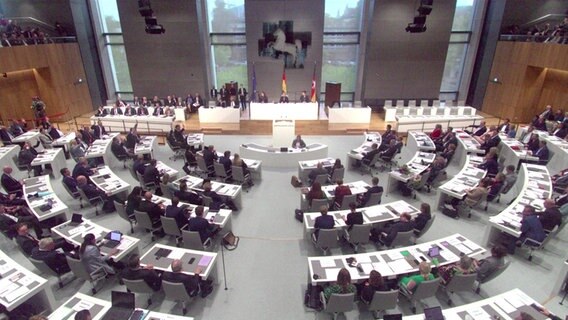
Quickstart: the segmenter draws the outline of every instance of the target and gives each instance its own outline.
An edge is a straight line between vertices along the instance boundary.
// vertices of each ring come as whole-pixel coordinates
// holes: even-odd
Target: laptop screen
[[[439,306],[436,307],[426,308],[424,310],[425,319],[428,320],[444,320],[444,316],[443,316],[441,307]]]
[[[110,240],[116,241],[120,241],[121,239],[121,234],[118,232],[111,232],[110,235]]]
[[[73,213],[72,216],[71,221],[75,223],[80,223],[84,220],[82,220],[82,215],[77,213]]]
[[[428,254],[431,257],[435,257],[439,255],[439,247],[435,246],[437,247],[433,247],[429,249]]]
[[[111,295],[112,306],[121,308],[134,309],[135,307],[135,294],[126,292],[113,291],[112,290]]]
[[[402,314],[386,314],[383,316],[383,320],[401,320],[402,318]]]

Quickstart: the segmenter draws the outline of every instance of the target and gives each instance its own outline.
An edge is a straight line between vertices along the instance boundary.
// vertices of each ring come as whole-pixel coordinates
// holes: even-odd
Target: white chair
[[[343,180],[344,178],[344,176],[345,168],[339,168],[334,170],[332,175],[330,177],[328,174],[328,181],[325,181],[332,184],[339,180]]]
[[[199,171],[207,176],[212,176],[214,173],[214,167],[212,166],[207,166],[203,157],[204,156],[198,155],[196,155],[196,159]]]
[[[369,199],[365,205],[366,206],[371,206],[379,204],[382,202],[382,198],[383,192],[380,192],[376,193],[371,193]]]
[[[155,182],[154,181],[150,181],[146,182],[143,175],[138,172],[136,172],[137,177],[141,187],[144,189],[153,189],[157,187]]]
[[[172,191],[168,185],[161,183],[160,184],[160,188],[163,194],[163,196],[169,199],[172,199],[173,197]]]
[[[355,295],[354,293],[342,294],[337,294],[335,293],[330,296],[329,301],[326,301],[325,297],[323,292],[320,292],[320,299],[322,303],[324,312],[333,313],[333,320],[337,319],[338,314],[350,311],[354,308],[354,301]]]
[[[318,174],[312,182],[312,185],[315,182],[319,182],[322,186],[326,185],[328,181],[328,177],[329,178],[327,174],[320,174],[319,176]]]
[[[198,231],[181,230],[182,236],[182,244],[184,248],[195,250],[203,251],[207,251],[211,247],[212,243],[211,238],[207,238],[205,242],[202,243],[200,235]]]
[[[355,253],[357,253],[359,245],[369,243],[369,240],[371,227],[370,223],[365,225],[352,225],[350,230],[346,229],[347,237],[348,242],[352,245]]]
[[[37,260],[31,257],[27,257],[33,265],[43,274],[49,275],[57,277],[58,281],[59,288],[63,288],[64,284],[61,277],[61,274],[60,274],[56,272],[48,266],[45,262],[41,260]]]
[[[408,290],[405,286],[400,286],[400,291],[401,295],[407,298],[412,304],[411,309],[414,314],[416,314],[416,308],[417,302],[420,302],[421,300],[435,296],[440,284],[440,279],[436,278],[432,280],[423,281],[415,287],[415,291],[413,293]]]
[[[162,227],[166,235],[169,235],[174,237],[176,242],[176,246],[180,247],[179,246],[182,238],[182,234],[180,229],[178,226],[175,218],[162,216],[160,218]],[[187,224],[182,227],[183,230],[183,228],[188,225]]]
[[[73,258],[69,256],[66,256],[67,262],[71,270],[76,277],[90,282],[91,286],[92,286],[91,291],[93,295],[97,293],[96,285],[101,281],[105,279],[108,275],[104,267],[100,267],[90,274],[81,260]]]
[[[177,302],[182,301],[182,310],[184,316],[187,312],[187,303],[192,301],[193,297],[188,294],[183,283],[174,283],[167,281],[162,281],[162,287],[164,291],[166,299],[171,300]]]
[[[450,307],[452,304],[451,294],[458,292],[470,291],[472,289],[477,277],[477,273],[473,273],[469,274],[455,274],[446,285],[440,285],[446,292],[448,296],[448,300],[447,302]]]
[[[97,196],[92,198],[88,198],[85,193],[82,189],[78,187],[77,189],[80,195],[82,200],[94,207],[95,207],[96,213],[97,216],[99,214],[98,209],[98,203],[103,204],[104,202],[102,198],[103,197]],[[81,207],[83,207],[82,204]]]
[[[148,295],[147,304],[147,309],[152,303],[152,297],[154,293],[154,291],[143,279],[131,280],[126,279],[122,279],[123,282],[126,286],[128,292],[143,294],[144,294]]]
[[[372,313],[375,319],[378,319],[381,311],[396,309],[398,300],[398,296],[399,292],[398,290],[393,290],[389,291],[375,291],[375,292],[371,301],[365,301],[364,299],[360,299],[367,305],[368,310]]]
[[[315,212],[320,210],[321,206],[325,206],[329,207],[329,200],[326,198],[322,199],[312,199],[312,201],[310,207],[310,211]]]
[[[227,172],[223,164],[216,162],[215,162],[213,168],[214,166],[214,171],[216,176],[222,180],[223,182],[227,182],[230,178],[231,180],[231,172]]]
[[[530,261],[532,261],[534,251],[540,250],[544,250],[545,247],[548,242],[552,238],[556,235],[559,229],[558,227],[555,227],[545,238],[542,242],[537,241],[529,238],[527,238],[522,242],[521,247],[526,248],[529,250],[529,254],[527,258]]]
[[[506,261],[503,266],[499,267],[492,273],[485,278],[481,280],[477,280],[477,286],[476,291],[475,289],[476,294],[480,294],[481,283],[482,284],[486,283],[494,279],[504,272],[509,266],[511,263],[511,261]]]
[[[234,181],[235,182],[241,185],[244,191],[248,193],[248,190],[252,184],[252,181],[250,173],[245,175],[244,172],[243,168],[239,166],[232,166],[232,177]]]
[[[152,233],[151,241],[155,241],[155,237],[154,233],[162,229],[161,222],[160,220],[156,221],[152,221],[148,213],[136,210],[134,210],[134,215],[139,226],[143,228]]]
[[[349,208],[349,204],[353,202],[354,203],[356,203],[356,199],[357,195],[355,194],[351,194],[353,195],[347,195],[343,197],[341,204],[337,203],[339,202],[334,202],[334,207],[338,209],[339,210],[348,210]]]
[[[409,231],[403,232],[398,232],[389,247],[390,248],[403,247],[411,245],[411,239],[414,233],[414,229]]]
[[[416,244],[418,238],[422,237],[431,227],[435,221],[436,215],[432,215],[430,220],[427,221],[423,229],[421,230],[415,229],[413,230],[414,236],[414,244]]]
[[[120,218],[129,222],[131,230],[130,233],[132,234],[134,233],[133,224],[136,223],[136,219],[135,219],[134,215],[129,216],[126,212],[126,205],[116,201],[114,201],[114,205]]]
[[[336,229],[319,229],[317,238],[314,232],[312,235],[312,239],[316,247],[322,250],[324,255],[326,255],[329,249],[333,248],[338,246],[338,237]]]

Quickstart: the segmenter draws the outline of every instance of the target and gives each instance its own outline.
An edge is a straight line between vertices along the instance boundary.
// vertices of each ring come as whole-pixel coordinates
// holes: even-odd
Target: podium
[[[273,120],[272,132],[273,134],[273,144],[272,142],[273,147],[290,147],[292,142],[295,137],[295,120],[289,119],[281,119],[277,120]]]

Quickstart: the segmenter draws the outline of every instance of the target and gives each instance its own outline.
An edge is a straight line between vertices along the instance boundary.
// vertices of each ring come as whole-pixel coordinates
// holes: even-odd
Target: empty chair
[[[184,150],[179,146],[174,146],[170,143],[169,139],[166,139],[166,143],[171,150],[173,154],[168,158],[171,160],[176,161],[177,158],[184,158]]]
[[[344,176],[345,168],[339,168],[334,170],[332,175],[327,177],[330,179],[329,180],[330,183],[334,183],[338,180],[343,180],[344,178]]]
[[[160,217],[163,230],[166,235],[174,236],[176,241],[176,245],[179,246],[179,242],[181,241],[182,235],[181,231],[176,222],[175,218],[171,217],[168,217],[162,216]],[[185,227],[184,225],[182,228]]]
[[[187,292],[183,283],[174,283],[167,281],[162,281],[162,287],[164,291],[166,299],[175,301],[176,302],[182,302],[182,312],[184,316],[187,312],[187,303],[192,301],[194,299]]]
[[[61,274],[60,274],[56,272],[48,266],[45,262],[41,260],[37,260],[31,257],[27,257],[33,265],[43,274],[49,275],[57,277],[58,281],[59,288],[63,288],[64,284],[61,278]]]
[[[408,106],[411,107],[416,107],[416,100],[409,100],[408,102]]]
[[[414,293],[410,292],[405,287],[401,286],[400,293],[404,296],[410,301],[412,305],[411,309],[414,314],[416,313],[416,306],[417,302],[427,298],[434,297],[437,291],[440,284],[440,279],[436,278],[432,280],[428,280],[421,282],[419,285],[418,284]]]
[[[404,100],[398,99],[396,102],[396,106],[399,107],[404,107]]]
[[[527,238],[523,241],[521,246],[528,249],[529,251],[529,256],[526,258],[530,261],[532,261],[534,251],[540,250],[544,250],[545,246],[549,240],[555,236],[558,232],[559,228],[555,226],[554,230],[553,230],[547,234],[546,238],[541,242],[528,238]]]
[[[355,254],[357,253],[359,245],[369,243],[369,239],[370,235],[371,225],[367,224],[368,225],[352,225],[351,230],[347,231],[347,239],[349,243],[353,246]]]
[[[334,206],[340,210],[345,210],[349,209],[349,204],[353,202],[356,203],[356,199],[357,195],[355,194],[351,194],[353,195],[347,195],[343,197],[341,205],[338,205],[340,204],[336,202],[335,201]]]
[[[376,205],[381,203],[382,199],[383,192],[376,192],[378,193],[373,193],[371,194],[367,203],[366,206],[371,206]]]
[[[312,202],[310,207],[310,211],[319,211],[322,205],[323,206],[329,206],[329,200],[325,198],[326,199],[312,199]]]
[[[143,212],[136,210],[134,210],[134,215],[139,226],[147,230],[148,231],[152,232],[152,235],[151,240],[154,241],[155,239],[154,233],[161,230],[162,229],[161,222],[160,220],[154,221],[152,221],[148,213],[147,212]]]
[[[488,276],[482,280],[477,280],[477,287],[475,291],[478,294],[480,294],[481,284],[487,283],[488,282],[496,278],[497,277],[507,269],[511,263],[511,261],[507,261],[504,265],[498,268]]]
[[[422,99],[420,105],[422,107],[428,107],[428,100]]]
[[[468,274],[455,274],[446,285],[442,285],[448,295],[448,300],[447,302],[451,307],[452,303],[451,294],[458,292],[468,291],[472,290],[475,281],[477,277],[477,273],[472,273]]]
[[[322,186],[327,184],[329,178],[327,174],[320,174],[322,175],[317,175],[313,181],[312,180],[312,185],[315,182],[319,182]]]
[[[338,246],[338,237],[336,229],[321,229],[318,231],[318,235],[316,238],[315,234],[312,234],[312,239],[316,247],[320,248],[326,256],[328,250]]]
[[[17,167],[19,171],[27,171],[28,178],[32,177],[31,176],[30,173],[32,170],[31,164],[21,164],[19,161],[19,157],[16,155],[14,155],[13,160]]]
[[[235,182],[241,185],[245,191],[246,192],[248,192],[248,188],[252,183],[252,181],[250,173],[245,175],[244,172],[243,168],[240,166],[232,166],[232,177],[234,181]]]
[[[88,198],[82,189],[78,188],[77,188],[82,200],[91,205],[95,207],[96,213],[97,216],[98,214],[98,204],[104,204],[104,203],[103,199],[99,196],[97,196],[92,198]]]
[[[212,244],[211,238],[206,239],[205,243],[202,243],[200,235],[198,231],[181,230],[183,240],[182,244],[184,248],[202,251],[210,248]]]
[[[222,180],[224,182],[226,182],[231,179],[231,175],[230,172],[226,172],[224,165],[220,163],[216,162],[215,162],[213,168],[214,166],[214,171],[216,176]]]
[[[414,198],[415,200],[417,195],[417,191],[418,191],[425,187],[426,184],[430,175],[430,171],[428,171],[422,174],[419,182],[415,184],[410,184],[408,185],[412,191],[413,200]]]
[[[433,107],[437,107],[440,106],[440,100],[433,100],[432,105]]]
[[[398,232],[392,242],[389,248],[402,247],[406,246],[411,245],[411,239],[414,233],[414,229],[409,231],[403,232]]]
[[[136,172],[136,174],[140,183],[140,187],[141,187],[144,189],[151,189],[156,188],[156,185],[154,181],[150,181],[146,182],[143,176],[143,175],[138,172]]]
[[[108,275],[106,271],[103,267],[97,268],[94,272],[90,273],[87,270],[84,264],[78,259],[73,258],[69,256],[66,256],[67,262],[71,270],[76,277],[84,280],[89,281],[92,287],[91,291],[93,294],[97,294],[96,286],[98,282],[105,279]]]
[[[393,105],[393,101],[391,100],[385,100],[385,102],[384,106],[387,107],[392,107]]]
[[[361,175],[363,175],[365,170],[366,171],[369,172],[373,178],[373,174],[372,170],[375,166],[380,157],[380,156],[378,153],[374,155],[374,157],[369,162],[365,161],[365,159],[361,161],[361,165],[360,169]]]
[[[372,301],[366,301],[362,300],[367,306],[368,310],[372,312],[375,318],[379,318],[380,311],[395,309],[397,306],[399,290],[392,290],[390,291],[375,291]]]
[[[131,234],[134,232],[133,225],[136,221],[134,215],[129,216],[126,212],[126,205],[116,201],[114,201],[114,205],[119,216],[121,218],[129,222],[131,230],[130,232]]]
[[[354,303],[355,293],[341,294],[334,293],[330,296],[329,301],[326,301],[323,291],[320,294],[320,299],[322,303],[323,307],[322,311],[334,314],[333,315],[333,319],[337,319],[338,314],[350,311],[354,308]]]
[[[131,280],[126,279],[122,279],[122,280],[126,286],[128,292],[143,294],[144,294],[148,295],[147,304],[147,309],[152,303],[152,297],[154,293],[154,291],[143,279]]]

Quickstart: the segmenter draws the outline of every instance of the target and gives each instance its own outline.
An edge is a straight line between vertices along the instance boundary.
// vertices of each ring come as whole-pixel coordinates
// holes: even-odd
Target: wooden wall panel
[[[14,118],[20,118],[33,119],[33,113],[31,109],[31,97],[40,93],[32,70],[27,70],[25,71],[20,71],[7,73],[7,77],[0,77],[0,115],[3,121],[7,121]]]
[[[542,92],[537,103],[538,103],[538,106],[543,108],[548,104],[552,105],[554,109],[563,109],[564,111],[568,111],[568,71],[563,71],[551,69],[547,69],[546,76],[542,88]]]
[[[74,43],[55,44],[32,46],[24,46],[0,49],[0,73],[25,70],[29,70],[30,77],[26,79],[35,79],[35,85],[31,87],[36,89],[33,95],[29,95],[29,90],[22,90],[21,96],[26,95],[25,101],[29,105],[31,96],[39,94],[46,103],[48,115],[62,114],[61,120],[68,120],[74,117],[90,112],[94,109],[90,95],[83,65],[79,50],[78,44]],[[0,112],[6,113],[4,105],[0,105]],[[77,82],[80,77],[81,83]]]

